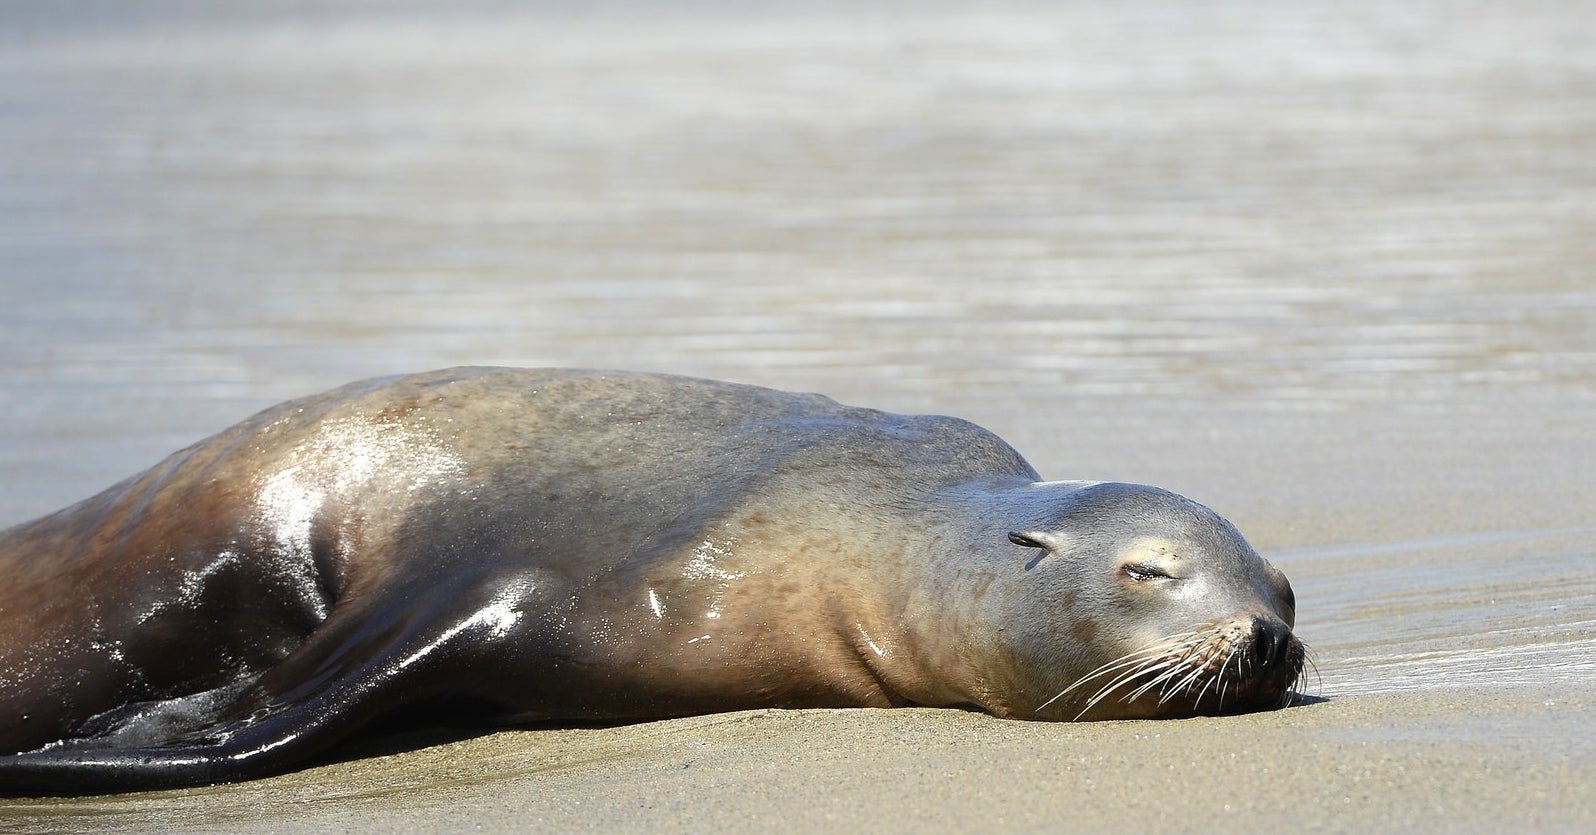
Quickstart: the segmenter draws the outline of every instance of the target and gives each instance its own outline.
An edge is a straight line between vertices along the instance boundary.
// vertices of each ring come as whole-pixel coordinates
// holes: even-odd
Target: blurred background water
[[[1491,583],[1501,528],[1561,531],[1590,523],[1596,369],[1596,4],[1576,2],[859,3],[265,2],[11,0],[0,7],[0,523],[16,522],[82,497],[265,405],[362,377],[457,364],[561,365],[662,370],[823,392],[856,404],[969,416],[1012,440],[1047,475],[1152,481],[1187,491],[1227,513],[1304,580],[1322,641],[1352,657],[1401,610],[1413,648],[1520,615],[1567,626],[1589,666],[1596,618],[1586,603],[1550,616],[1511,597],[1482,614],[1457,607]],[[1519,551],[1513,566],[1553,566],[1582,594],[1596,590],[1584,535]],[[1469,534],[1474,562],[1452,562],[1434,538]],[[1432,587],[1438,563],[1464,574],[1460,584]],[[1523,588],[1544,589],[1544,575],[1514,570]],[[1408,598],[1370,609],[1374,591]]]

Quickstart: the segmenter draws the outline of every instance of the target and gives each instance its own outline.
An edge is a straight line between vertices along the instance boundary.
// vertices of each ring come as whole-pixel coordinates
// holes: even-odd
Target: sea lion
[[[363,382],[268,409],[77,505],[0,533],[0,791],[62,793],[183,786],[256,777],[306,764],[361,727],[406,710],[488,725],[648,719],[759,707],[934,706],[977,708],[1003,717],[1056,720],[1186,716],[1282,706],[1304,668],[1289,582],[1212,510],[1162,489],[1120,483],[1044,482],[1017,452],[991,433],[954,417],[898,415],[842,405],[821,396],[664,375],[590,371],[465,368]]]

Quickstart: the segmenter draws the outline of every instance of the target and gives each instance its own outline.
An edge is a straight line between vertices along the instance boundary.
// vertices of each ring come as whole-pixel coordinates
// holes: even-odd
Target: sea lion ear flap
[[[1060,552],[1065,543],[1063,537],[1052,533],[1041,531],[1032,531],[1028,532],[1009,532],[1008,537],[1011,542],[1022,547],[1037,548],[1053,553]]]

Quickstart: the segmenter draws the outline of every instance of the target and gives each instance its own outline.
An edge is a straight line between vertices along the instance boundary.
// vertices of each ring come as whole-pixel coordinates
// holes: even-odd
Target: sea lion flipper
[[[457,618],[440,617],[439,609],[459,594],[459,589],[434,588],[404,610],[337,612],[286,660],[254,679],[174,699],[129,705],[96,717],[82,728],[86,734],[47,747],[0,758],[0,795],[65,794],[180,787],[259,777],[300,765],[356,730],[410,702],[437,694],[438,687],[414,688],[419,673],[432,682],[450,680],[437,669],[451,660],[463,638],[481,642],[478,627],[501,628],[491,605]]]
[[[50,747],[0,757],[0,795],[51,795],[176,787],[234,780],[267,774],[301,760],[343,735],[328,732],[337,715],[313,712],[326,705],[289,704],[269,715],[204,723],[205,719],[230,712],[222,709],[203,715],[186,713],[176,704],[192,697],[131,705],[104,719],[104,734],[69,739]]]

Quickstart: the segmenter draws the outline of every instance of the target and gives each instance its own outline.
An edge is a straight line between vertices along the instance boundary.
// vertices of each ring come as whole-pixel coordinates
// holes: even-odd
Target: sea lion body
[[[965,705],[1005,716],[1054,719],[1181,715],[1281,704],[1302,667],[1301,646],[1291,634],[1289,585],[1211,510],[1157,488],[1081,482],[1044,483],[1016,451],[985,430],[956,418],[896,415],[840,405],[829,398],[657,374],[472,368],[359,383],[265,411],[82,503],[0,534],[0,755],[2,790],[51,792],[170,786],[246,778],[300,765],[369,722],[421,705],[469,722],[626,721],[757,707]],[[1231,656],[1194,662],[1147,698],[1090,698],[1116,660],[1187,631],[1225,644]]]

